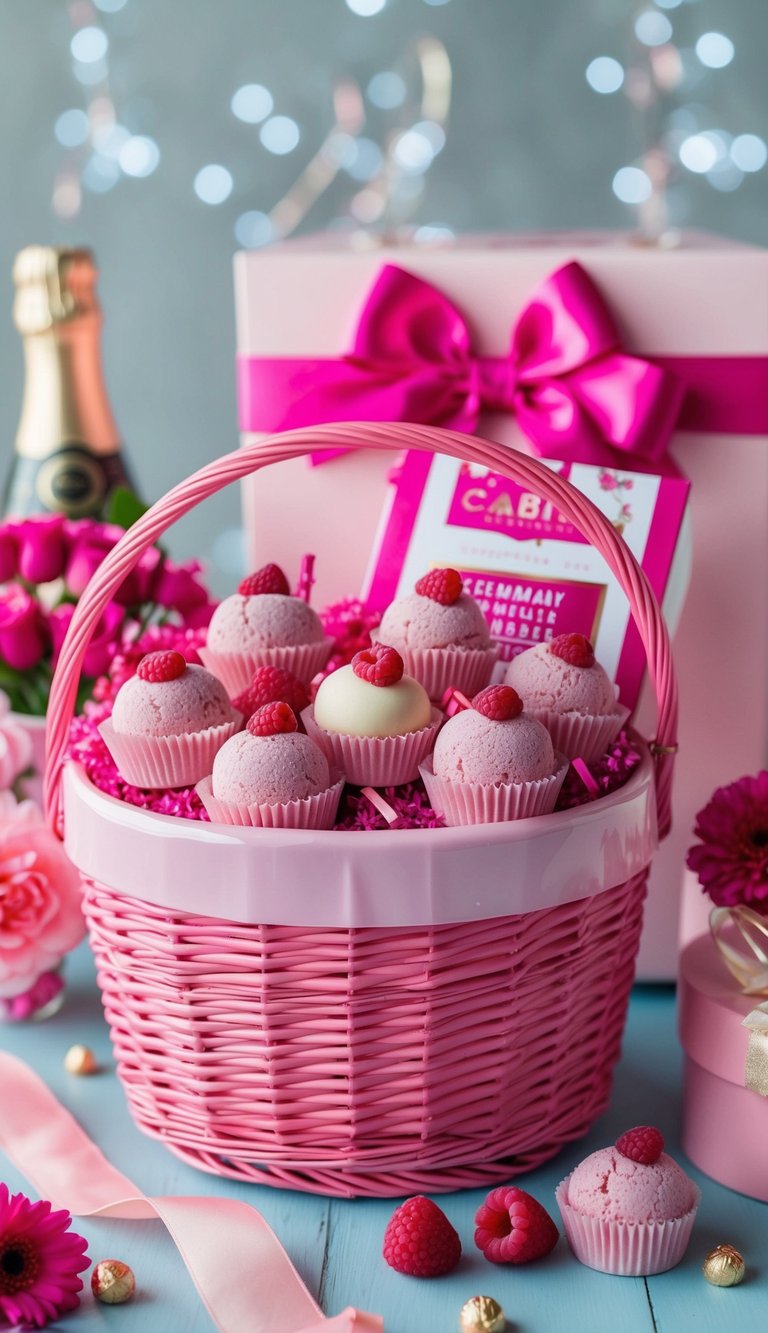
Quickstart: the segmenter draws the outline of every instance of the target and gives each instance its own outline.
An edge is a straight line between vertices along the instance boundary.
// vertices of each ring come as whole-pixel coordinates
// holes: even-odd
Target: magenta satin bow
[[[477,428],[481,411],[512,413],[539,455],[604,465],[639,465],[659,470],[680,409],[684,390],[674,376],[658,366],[623,352],[613,319],[593,281],[577,262],[565,264],[542,283],[514,326],[508,357],[478,356],[473,352],[469,329],[458,309],[434,286],[395,265],[384,265],[364,305],[351,353],[341,359],[243,359],[240,364],[240,402],[245,430],[282,430],[335,420],[394,420],[433,424],[470,432]]]

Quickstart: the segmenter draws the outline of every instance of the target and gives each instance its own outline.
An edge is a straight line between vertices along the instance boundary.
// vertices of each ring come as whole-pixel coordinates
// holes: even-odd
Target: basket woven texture
[[[527,1171],[585,1132],[607,1104],[622,1033],[642,921],[647,869],[578,902],[536,908],[536,885],[531,885],[531,911],[515,915],[411,928],[256,925],[164,908],[121,893],[120,887],[85,879],[85,909],[119,1073],[135,1121],[185,1160],[205,1170],[262,1183],[332,1194],[382,1196],[491,1184]],[[49,711],[47,783],[48,818],[58,827],[62,767],[83,653],[106,602],[140,555],[176,518],[231,481],[281,459],[346,445],[388,449],[425,448],[486,466],[550,500],[604,556],[623,586],[645,648],[660,710],[654,754],[660,834],[666,831],[678,702],[667,632],[646,577],[606,518],[582,495],[541,463],[475,437],[410,425],[343,424],[276,435],[217,461],[168,493],[128,532],[94,577],[76,611],[54,680]],[[211,906],[223,913],[226,885],[211,885]],[[419,841],[440,835],[427,830],[407,835]],[[568,822],[583,817],[579,808],[561,815]],[[385,833],[342,836],[387,839]]]

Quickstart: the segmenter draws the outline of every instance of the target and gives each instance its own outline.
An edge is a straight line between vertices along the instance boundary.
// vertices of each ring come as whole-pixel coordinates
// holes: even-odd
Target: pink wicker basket
[[[591,503],[541,463],[474,437],[413,425],[343,424],[273,436],[213,463],[171,491],[127,533],[96,574],[76,610],[54,680],[49,711],[47,785],[48,817],[59,828],[62,799],[66,847],[85,878],[85,909],[119,1073],[136,1123],[192,1165],[237,1178],[330,1194],[382,1196],[492,1184],[528,1170],[586,1131],[607,1104],[633,976],[647,872],[659,829],[666,832],[677,704],[667,631],[647,581],[615,530]],[[551,501],[605,557],[622,584],[644,644],[659,706],[658,735],[624,789],[578,809],[492,826],[365,833],[238,828],[173,819],[122,804],[97,790],[64,756],[83,652],[108,598],[137,558],[174,520],[221,487],[275,461],[344,445],[426,449],[486,465]]]

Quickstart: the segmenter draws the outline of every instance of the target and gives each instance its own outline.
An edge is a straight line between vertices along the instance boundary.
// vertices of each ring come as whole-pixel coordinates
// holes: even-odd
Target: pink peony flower
[[[6,1185],[0,1182],[0,1319],[5,1327],[39,1328],[77,1308],[83,1284],[78,1274],[89,1267],[90,1260],[86,1257],[87,1241],[70,1230],[72,1218],[66,1210],[53,1211],[50,1203],[42,1200],[33,1202],[22,1194],[11,1195]]]
[[[23,672],[37,665],[46,652],[48,640],[47,627],[38,603],[26,590],[18,585],[13,584],[0,591],[0,656],[10,667]]]
[[[91,639],[86,650],[83,662],[83,673],[90,677],[98,677],[106,673],[116,653],[120,630],[125,619],[125,609],[111,601],[107,606]],[[56,664],[75,609],[71,603],[64,603],[50,613],[49,621],[53,646],[52,664]]]
[[[18,571],[18,546],[14,529],[12,525],[6,524],[0,530],[0,583],[6,583],[15,577]]]
[[[687,866],[695,872],[703,889],[717,906],[747,905],[759,911],[768,911],[768,771],[763,770],[754,777],[746,777],[715,791],[709,802],[697,815],[694,833],[702,842],[689,849]]]
[[[11,788],[16,779],[32,764],[32,741],[29,732],[16,722],[10,714],[10,701],[4,692],[0,690],[0,791],[6,791]]]
[[[14,525],[19,549],[18,565],[20,574],[29,582],[34,584],[51,582],[61,577],[65,568],[68,546],[66,538],[64,516],[57,514],[33,516]]]
[[[54,969],[66,953],[81,941],[85,930],[80,904],[81,891],[79,874],[65,854],[58,840],[45,824],[37,807],[30,800],[17,804],[11,794],[0,794],[0,997],[10,998],[29,990],[41,973]]]

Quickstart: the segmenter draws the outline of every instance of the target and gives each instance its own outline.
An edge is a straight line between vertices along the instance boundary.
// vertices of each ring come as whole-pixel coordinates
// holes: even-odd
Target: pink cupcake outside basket
[[[204,668],[187,664],[178,652],[160,652],[147,655],[139,665],[137,674],[122,685],[115,700],[112,715],[99,725],[100,734],[125,781],[139,788],[175,788],[192,785],[211,770],[215,755],[224,743],[242,728],[242,716],[230,703],[222,683]]]
[[[579,1261],[595,1270],[619,1276],[649,1276],[667,1271],[681,1262],[687,1250],[700,1200],[700,1191],[670,1156],[660,1150],[653,1160],[628,1158],[620,1148],[623,1143],[639,1137],[640,1141],[654,1135],[661,1148],[664,1142],[656,1129],[643,1125],[620,1137],[615,1147],[601,1149],[587,1157],[556,1189],[556,1198],[570,1246]]]

